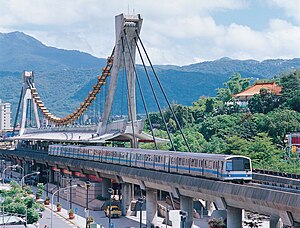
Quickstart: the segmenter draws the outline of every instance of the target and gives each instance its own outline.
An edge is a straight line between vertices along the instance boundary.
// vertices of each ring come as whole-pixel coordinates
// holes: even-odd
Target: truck
[[[115,205],[110,205],[112,206],[107,206],[104,211],[106,216],[109,217],[109,212],[110,210],[110,214],[112,218],[120,218],[121,216],[121,211],[119,206]]]

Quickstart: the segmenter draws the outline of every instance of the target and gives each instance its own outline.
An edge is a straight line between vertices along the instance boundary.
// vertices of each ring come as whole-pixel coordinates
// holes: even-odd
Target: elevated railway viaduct
[[[204,199],[214,202],[218,209],[227,210],[227,227],[234,228],[242,227],[242,209],[270,216],[270,227],[276,227],[280,217],[284,224],[295,227],[300,227],[300,191],[291,191],[279,189],[274,189],[258,185],[239,184],[206,179],[195,177],[135,168],[124,166],[74,159],[61,158],[50,156],[44,151],[25,150],[0,150],[0,156],[2,157],[49,166],[55,167],[59,169],[64,169],[85,174],[89,173],[104,178],[115,179],[122,184],[122,188],[123,200],[122,205],[124,209],[127,209],[133,197],[131,189],[132,184],[136,184],[146,191],[147,226],[156,225],[157,209],[157,189],[163,190],[172,193],[180,198],[181,209],[188,212],[187,223],[189,228],[193,222],[193,207],[193,198]]]

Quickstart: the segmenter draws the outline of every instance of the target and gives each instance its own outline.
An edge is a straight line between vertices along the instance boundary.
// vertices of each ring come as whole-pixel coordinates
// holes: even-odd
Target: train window
[[[171,157],[170,162],[172,164],[176,164],[176,159],[173,157]]]
[[[206,168],[211,169],[212,169],[213,162],[211,161],[206,161],[207,163],[206,164]]]
[[[248,159],[237,157],[233,158],[232,159],[232,171],[241,171],[250,170],[250,163],[249,159]]]
[[[134,153],[132,153],[131,159],[132,161],[136,160],[136,159],[138,155]]]
[[[155,162],[160,163],[161,161],[161,156],[157,156],[159,155],[155,156]]]
[[[125,158],[126,156],[127,155],[123,152],[120,153],[120,158]]]
[[[153,161],[153,156],[149,154],[147,154],[146,157],[146,161],[151,162],[149,161]]]
[[[250,169],[250,161],[245,159],[244,162],[244,169],[245,171],[249,171]]]
[[[191,166],[194,167],[198,167],[198,160],[196,159],[191,159]]]
[[[226,163],[226,171],[232,171],[232,160],[227,160]]]

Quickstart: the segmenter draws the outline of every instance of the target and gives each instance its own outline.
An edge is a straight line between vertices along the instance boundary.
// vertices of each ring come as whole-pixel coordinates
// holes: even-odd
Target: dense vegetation
[[[1,196],[4,200],[1,204],[1,207],[4,207],[4,211],[7,212],[18,215],[18,216],[25,217],[27,210],[27,223],[30,224],[37,222],[39,218],[38,210],[44,210],[43,206],[42,206],[35,201],[36,200],[29,195],[33,193],[32,192],[31,188],[25,186],[24,185],[22,189],[17,182],[13,181],[9,184],[11,185],[11,189],[9,191],[3,190],[2,189]]]
[[[300,173],[300,162],[293,153],[289,158],[286,148],[285,138],[287,133],[300,131],[300,71],[296,71],[278,78],[276,80],[283,88],[282,92],[280,97],[262,90],[250,100],[248,108],[241,108],[232,97],[231,95],[241,91],[250,85],[250,80],[243,78],[238,74],[234,74],[227,83],[224,83],[224,88],[220,88],[216,97],[202,97],[198,100],[194,102],[192,106],[186,106],[173,104],[174,111],[183,130],[187,138],[193,152],[216,153],[243,155],[251,157],[255,168],[259,168],[289,172]],[[168,125],[168,129],[173,133],[173,139],[176,151],[189,151],[182,137],[177,129],[175,120],[171,114],[170,110],[164,110],[164,117]],[[165,138],[167,134],[161,116],[157,113],[151,113],[151,121],[156,127],[156,134]],[[164,149],[171,149],[171,145],[159,145]],[[145,147],[154,147],[151,145],[143,145]]]

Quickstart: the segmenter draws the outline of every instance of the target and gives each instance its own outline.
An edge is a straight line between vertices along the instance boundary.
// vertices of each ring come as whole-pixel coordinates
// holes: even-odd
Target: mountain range
[[[97,78],[106,62],[105,58],[98,58],[86,53],[74,50],[65,50],[47,46],[41,42],[34,38],[21,32],[14,32],[10,33],[0,33],[0,97],[3,101],[12,103],[13,111],[16,109],[21,89],[22,81],[21,75],[24,70],[35,71],[35,83],[41,97],[46,105],[53,113],[61,116],[67,114],[77,107],[91,89],[92,85],[96,83]],[[236,60],[225,57],[214,61],[208,61],[184,66],[166,65],[155,65],[156,72],[170,101],[186,105],[190,105],[194,101],[198,99],[202,96],[216,96],[216,89],[222,87],[223,83],[227,81],[231,75],[237,72],[244,77],[249,77],[253,79],[271,78],[295,69],[300,69],[300,58],[288,59],[272,59],[263,61],[249,60]],[[157,107],[155,103],[142,66],[137,66],[138,76],[140,79],[147,105],[150,111],[156,111]],[[121,114],[120,107],[126,107],[125,103],[126,97],[126,87],[124,83],[124,72],[120,71],[119,82],[115,99],[115,105],[114,114]],[[107,89],[106,87],[97,99],[99,110],[103,105]],[[145,113],[138,94],[138,112]],[[162,100],[162,94],[158,92],[159,100]],[[158,84],[154,82],[156,90],[158,88]],[[163,102],[161,104],[164,108],[167,104]]]

